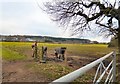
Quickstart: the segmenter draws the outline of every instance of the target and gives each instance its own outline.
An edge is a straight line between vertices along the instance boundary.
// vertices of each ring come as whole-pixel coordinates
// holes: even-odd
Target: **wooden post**
[[[46,54],[47,50],[46,52],[44,48],[46,48],[42,46],[42,57],[41,61],[42,63],[46,63]]]
[[[116,52],[114,52],[113,55],[113,62],[112,66],[113,68],[112,72],[113,76],[113,82],[116,82]]]
[[[37,45],[36,43],[35,48],[34,54],[35,56],[35,61],[38,61],[38,54],[37,50],[38,52]]]
[[[67,55],[66,54],[64,55],[65,59],[65,64],[67,67]]]
[[[43,60],[43,45],[42,48],[42,57],[41,55],[42,59],[40,60]]]

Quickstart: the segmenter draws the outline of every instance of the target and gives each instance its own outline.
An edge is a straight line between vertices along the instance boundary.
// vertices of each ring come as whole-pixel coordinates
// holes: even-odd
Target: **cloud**
[[[11,3],[4,3],[2,7],[3,7],[2,10],[3,15],[2,16],[1,23],[2,21],[2,26],[0,27],[2,27],[1,31],[2,29],[2,34],[38,34],[40,33],[42,35],[56,35],[58,30],[56,25],[50,20],[48,15],[47,15],[41,10],[40,9],[34,2],[32,3],[28,2],[30,3],[22,3],[24,2],[17,4],[19,3],[13,2],[9,2]],[[11,7],[10,9],[8,8]],[[15,12],[20,12],[18,13]],[[15,7],[17,8],[14,8]],[[19,11],[16,11],[17,10]],[[10,12],[11,11],[13,12]],[[55,31],[57,32],[54,32]]]
[[[23,31],[24,32],[26,30],[22,29],[21,28],[20,24],[19,26],[18,23],[12,20],[3,21],[2,19],[2,21],[1,24],[2,22],[1,29],[0,30],[2,34],[20,34],[21,32],[21,35]]]
[[[33,2],[35,0],[0,0],[0,3],[13,2]]]
[[[1,24],[0,25],[1,29],[0,30],[2,34],[21,34],[38,35],[45,35],[61,37],[70,37],[70,36],[72,32],[68,30],[65,31],[64,28],[60,28],[56,23],[51,21],[49,15],[48,15],[43,11],[39,8],[36,2],[37,1],[38,2],[41,7],[42,5],[42,3],[48,0],[42,1],[44,0],[38,0],[34,1],[36,0],[2,0],[2,2],[0,2],[1,3],[2,3],[1,7],[2,7],[1,13],[2,11],[1,18],[3,19],[0,19]],[[89,34],[84,37],[92,40],[105,41],[105,39],[100,38],[102,37],[97,37],[96,35],[96,38],[93,34],[93,36]],[[77,36],[72,36],[75,37],[79,37]]]

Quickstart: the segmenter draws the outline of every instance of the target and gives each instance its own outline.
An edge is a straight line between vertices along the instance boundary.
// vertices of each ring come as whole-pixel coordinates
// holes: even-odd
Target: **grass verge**
[[[9,61],[24,60],[27,58],[25,56],[20,54],[20,53],[13,51],[10,50],[6,48],[2,48],[2,59]]]

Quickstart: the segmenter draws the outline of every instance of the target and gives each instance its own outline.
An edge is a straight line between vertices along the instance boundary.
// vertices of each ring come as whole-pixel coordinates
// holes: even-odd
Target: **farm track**
[[[38,75],[37,72],[36,72],[31,68],[26,68],[26,65],[31,64],[39,64],[35,62],[34,61],[32,57],[29,57],[27,56],[28,59],[24,61],[13,61],[7,62],[9,61],[3,61],[3,74],[2,72],[3,78],[3,82],[47,82],[45,81],[50,82],[51,80],[46,77],[42,74],[39,73]],[[95,59],[89,57],[87,58],[85,57],[71,56],[67,58],[67,62],[68,66],[73,68],[77,69],[85,65],[91,61]],[[49,60],[49,61],[53,61],[54,59],[53,60]],[[62,63],[64,62],[59,62]]]
[[[45,78],[47,77],[43,77],[45,76],[39,74],[39,75],[35,72],[34,71],[32,68],[28,68],[30,69],[26,68],[26,66],[27,64],[32,63],[34,62],[32,61],[31,61],[27,60],[29,61],[24,62],[26,61],[22,62],[19,61],[17,62],[18,61],[14,62],[3,63],[3,74],[2,72],[3,78],[3,82],[42,82],[49,81]]]
[[[18,61],[7,61],[3,60],[2,67],[2,77],[3,75],[2,81],[5,82],[42,82],[49,81],[45,76],[38,74],[40,75],[36,74],[38,73],[36,72],[31,68],[27,68],[26,66],[30,64],[36,64],[34,63],[38,64],[35,62],[34,61],[34,60],[31,56],[31,50],[28,50],[25,52],[24,53],[27,58],[26,60]]]

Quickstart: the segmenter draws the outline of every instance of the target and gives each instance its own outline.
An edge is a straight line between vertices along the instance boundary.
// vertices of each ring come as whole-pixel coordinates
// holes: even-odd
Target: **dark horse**
[[[66,47],[62,47],[60,48],[56,48],[55,50],[55,54],[56,58],[61,59],[61,56],[64,61],[65,57],[65,55],[64,57],[65,53]]]

